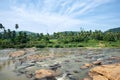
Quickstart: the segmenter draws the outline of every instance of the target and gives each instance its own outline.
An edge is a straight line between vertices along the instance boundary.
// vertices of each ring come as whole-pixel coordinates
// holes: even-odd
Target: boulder
[[[77,70],[73,70],[74,73],[79,73],[79,71]]]
[[[91,64],[98,65],[102,65],[102,62],[100,61],[96,61]]]
[[[100,75],[95,75],[97,76],[93,76],[93,80],[107,80],[109,79],[105,77]]]
[[[92,80],[89,78],[85,78],[82,80]]]
[[[43,59],[41,58],[43,57],[37,54],[34,54],[32,55],[27,56],[27,60],[34,60],[35,61]]]
[[[37,79],[41,79],[50,77],[54,77],[60,75],[60,72],[56,72],[52,70],[41,69],[36,71],[35,72],[35,78]]]
[[[85,63],[84,66],[89,67],[87,68],[92,67],[92,64],[88,63]]]
[[[115,64],[107,65],[98,66],[90,70],[89,74],[92,79],[93,77],[93,80],[120,80],[120,63]]]
[[[66,60],[63,62],[67,62],[65,63],[70,62],[70,60]]]
[[[82,69],[86,69],[92,67],[93,65],[89,63],[85,63],[84,65],[79,68]]]
[[[30,55],[26,57],[28,61],[29,60],[40,61],[51,57],[47,56],[46,56],[39,54],[32,54],[34,55]]]
[[[38,49],[34,47],[30,48],[25,48],[25,51],[30,52],[34,52]]]
[[[83,62],[80,60],[75,60],[75,62]]]
[[[26,54],[26,52],[22,50],[18,51],[16,51],[9,54],[10,55],[8,56],[13,58],[22,56]]]
[[[49,66],[51,70],[52,70],[56,71],[57,69],[61,67],[62,66],[58,63],[50,66]]]
[[[87,69],[89,67],[83,66],[81,66],[80,69]]]
[[[33,76],[33,74],[29,72],[26,72],[25,74],[27,78],[32,78]]]

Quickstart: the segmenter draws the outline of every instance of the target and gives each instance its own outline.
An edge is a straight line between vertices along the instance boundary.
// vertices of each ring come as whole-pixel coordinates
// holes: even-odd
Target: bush
[[[60,48],[60,45],[59,44],[55,44],[54,47],[55,48]]]
[[[18,44],[20,45],[15,45],[15,48],[25,48],[26,46],[26,44]]]
[[[53,46],[53,44],[48,44],[47,47],[52,48]]]
[[[63,45],[61,44],[54,44],[54,46],[52,47],[57,48],[63,48]]]
[[[77,47],[84,47],[84,45],[80,44],[78,44]]]
[[[39,44],[34,47],[41,48],[45,48],[47,46],[43,44]]]

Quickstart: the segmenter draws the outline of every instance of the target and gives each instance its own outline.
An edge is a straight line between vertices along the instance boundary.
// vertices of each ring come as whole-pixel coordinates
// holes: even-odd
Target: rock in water
[[[68,79],[67,78],[67,74],[65,72],[62,77],[57,77],[54,79],[59,80],[70,80]]]
[[[42,69],[40,70],[35,71],[35,78],[43,78],[47,77],[54,76],[54,72],[55,71]]]
[[[89,67],[87,68],[92,67],[92,64],[88,63],[85,63],[84,66]]]
[[[95,65],[102,65],[102,62],[100,61],[96,61],[92,63]]]
[[[92,80],[89,78],[85,78],[82,80]]]
[[[85,63],[84,65],[79,68],[82,69],[86,69],[92,67],[93,65],[89,63]]]
[[[91,78],[92,76],[93,80],[120,80],[120,63],[118,63],[116,64],[106,65],[98,66],[90,70],[89,74],[90,76]]]
[[[56,71],[57,69],[61,67],[62,66],[58,63],[50,66],[49,66],[51,70],[52,70]]]
[[[56,72],[52,70],[41,69],[36,71],[35,72],[35,78],[38,79],[49,78],[47,77],[51,78],[59,75],[61,74],[58,72]]]
[[[22,50],[18,51],[16,51],[9,54],[9,58],[10,57],[14,58],[22,56],[26,54],[26,52]]]

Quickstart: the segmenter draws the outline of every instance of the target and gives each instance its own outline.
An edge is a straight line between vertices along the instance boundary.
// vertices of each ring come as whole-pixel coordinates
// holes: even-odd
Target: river
[[[79,69],[81,65],[82,66],[84,63],[88,62],[87,63],[94,61],[95,58],[96,60],[99,59],[103,58],[107,60],[110,60],[107,58],[114,57],[120,57],[120,50],[118,47],[117,49],[113,48],[109,49],[110,48],[102,49],[77,49],[79,48],[75,49],[76,48],[72,49],[46,49],[41,51],[46,51],[44,52],[48,51],[48,52],[50,51],[56,53],[62,54],[64,52],[65,55],[67,53],[65,52],[69,52],[73,53],[64,57],[56,58],[54,61],[49,59],[49,61],[46,60],[45,64],[46,63],[51,64],[55,61],[60,61],[62,62],[61,64],[63,67],[61,71],[72,71],[72,69],[75,73],[75,71],[78,72],[74,74],[80,79],[78,80],[82,80],[83,77],[87,76],[87,72],[91,69],[90,68],[86,70]],[[15,51],[17,50],[12,49],[14,50],[8,50],[4,49],[6,50],[0,50],[0,80],[34,80],[31,78],[27,78],[25,74],[20,74],[16,72],[15,71],[15,64],[13,60],[9,59],[8,54],[9,56],[9,52]],[[67,63],[64,62],[65,61],[68,60],[70,61]],[[120,62],[120,60],[117,60],[117,62]],[[88,58],[91,56],[93,58]],[[80,62],[76,62],[79,60],[80,60]]]

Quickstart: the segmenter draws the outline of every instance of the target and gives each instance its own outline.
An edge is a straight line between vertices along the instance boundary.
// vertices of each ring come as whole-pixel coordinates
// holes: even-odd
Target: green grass
[[[11,48],[9,47],[18,48],[22,48],[27,47],[25,48],[30,47],[45,48],[70,48],[85,47],[103,47],[101,48],[108,47],[120,47],[120,40],[119,40],[115,42],[114,42],[110,41],[112,42],[103,41],[91,40],[80,42],[73,42],[69,43],[71,42],[67,43],[60,42],[56,39],[52,39],[48,42],[34,41],[24,44],[10,45],[11,44],[2,45],[2,43],[0,48]]]
[[[56,39],[50,39],[50,42],[53,43],[57,43],[59,41]]]
[[[67,48],[80,47],[120,47],[120,41],[113,42],[101,41],[94,40],[90,40],[86,42],[85,41],[81,42],[76,42],[66,43],[66,44],[58,42],[55,38],[55,40],[50,40],[53,42],[50,44],[48,44],[48,47],[61,48]]]

